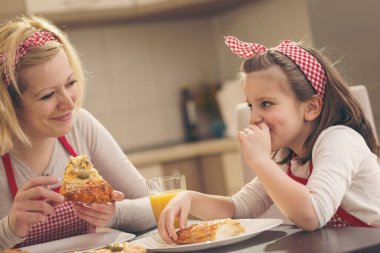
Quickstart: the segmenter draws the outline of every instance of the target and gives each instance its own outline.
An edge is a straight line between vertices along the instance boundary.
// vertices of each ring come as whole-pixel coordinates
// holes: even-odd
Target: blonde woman
[[[21,17],[0,26],[0,151],[2,158],[0,165],[0,249],[25,246],[76,235],[94,232],[96,226],[108,226],[130,231],[143,230],[155,225],[145,186],[144,179],[124,154],[107,130],[87,111],[80,108],[84,96],[85,82],[80,60],[64,33],[48,21],[34,16]],[[65,202],[63,198],[58,192],[61,178],[70,155],[74,156],[77,154],[87,154],[102,176],[116,189],[112,194],[114,202],[105,204],[93,204],[89,207],[74,203]]]

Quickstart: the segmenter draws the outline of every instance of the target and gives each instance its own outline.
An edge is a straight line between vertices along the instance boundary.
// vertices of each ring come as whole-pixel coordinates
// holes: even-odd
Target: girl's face
[[[291,149],[296,153],[300,151],[309,133],[305,125],[304,116],[305,104],[296,100],[288,82],[283,73],[272,69],[249,73],[246,78],[244,89],[247,102],[251,109],[250,120],[251,125],[263,122],[269,127],[271,138],[272,151],[286,147]]]
[[[27,87],[23,93],[21,99],[22,106],[17,112],[22,128],[30,138],[58,137],[64,135],[71,129],[73,122],[73,111],[75,108],[75,102],[78,96],[78,89],[73,71],[70,66],[65,52],[62,49],[58,54],[51,59],[39,65],[28,67],[21,72],[21,76],[23,81]]]

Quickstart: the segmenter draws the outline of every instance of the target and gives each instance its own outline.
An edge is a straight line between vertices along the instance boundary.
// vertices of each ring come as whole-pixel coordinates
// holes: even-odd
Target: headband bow
[[[59,41],[53,33],[44,31],[39,31],[41,32],[36,32],[34,33],[25,40],[19,44],[16,50],[16,55],[12,67],[15,68],[20,58],[24,56],[27,53],[31,46],[40,46],[44,44],[49,41],[55,41],[59,42]],[[4,73],[3,71],[2,76],[4,83],[7,87],[11,84],[10,79],[7,73],[6,68],[4,68]],[[5,63],[6,59],[6,54],[4,54],[6,53],[0,54],[0,64],[1,64]]]
[[[228,47],[237,55],[242,58],[251,58],[255,55],[263,53],[269,50],[274,50],[288,57],[298,66],[310,83],[320,97],[322,98],[324,97],[326,82],[326,76],[323,68],[319,62],[309,53],[297,45],[296,43],[289,40],[282,41],[278,46],[269,49],[264,46],[260,44],[243,42],[232,36],[225,36],[225,42]]]

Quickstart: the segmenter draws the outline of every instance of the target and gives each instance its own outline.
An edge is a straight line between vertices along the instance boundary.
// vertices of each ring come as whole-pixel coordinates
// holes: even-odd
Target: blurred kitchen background
[[[351,85],[364,84],[369,92],[376,125],[380,128],[380,89],[378,73],[379,69],[380,21],[378,13],[380,1],[371,0],[153,0],[1,0],[0,15],[1,22],[21,13],[32,13],[44,16],[63,28],[79,52],[85,68],[89,84],[84,107],[96,116],[106,127],[146,178],[182,172],[187,176],[188,188],[216,194],[231,194],[238,190],[244,182],[242,165],[237,142],[235,137],[236,129],[235,106],[244,99],[240,84],[236,81],[241,61],[224,45],[223,35],[234,35],[244,41],[254,41],[270,47],[277,45],[280,40],[287,39],[302,41],[319,49],[326,48],[328,55]]]

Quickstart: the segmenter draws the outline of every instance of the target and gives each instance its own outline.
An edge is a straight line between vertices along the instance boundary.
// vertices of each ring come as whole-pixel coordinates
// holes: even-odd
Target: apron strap
[[[358,227],[374,227],[372,226],[367,224],[360,220],[354,216],[350,214],[340,207],[339,207],[336,213],[340,218],[345,220],[353,226]]]
[[[6,173],[9,185],[13,199],[14,199],[17,193],[18,189],[15,179],[12,167],[10,158],[8,153],[4,155],[3,154],[2,159]]]
[[[352,225],[352,226],[361,227],[373,227],[363,222],[354,216],[350,214],[340,207],[337,208],[336,214],[342,219],[346,221]],[[312,161],[310,159],[310,165],[309,167],[310,173],[308,177],[309,178],[301,178],[296,176],[292,174],[291,169],[291,164],[289,161],[288,173],[287,173],[289,177],[301,184],[306,185],[311,174],[313,169]]]
[[[14,199],[17,193],[18,189],[15,179],[13,170],[10,158],[8,153],[4,155],[3,154],[2,159],[3,163],[6,173],[9,185],[13,199]],[[77,156],[77,154],[73,148],[68,142],[65,136],[62,136],[58,138],[61,143],[69,153],[69,154],[73,156]],[[60,186],[57,187],[51,190],[58,192],[60,191]]]
[[[66,149],[69,153],[71,155],[75,157],[77,156],[77,153],[75,151],[72,147],[67,140],[65,136],[60,136],[62,137],[58,137],[58,138],[61,143]]]

